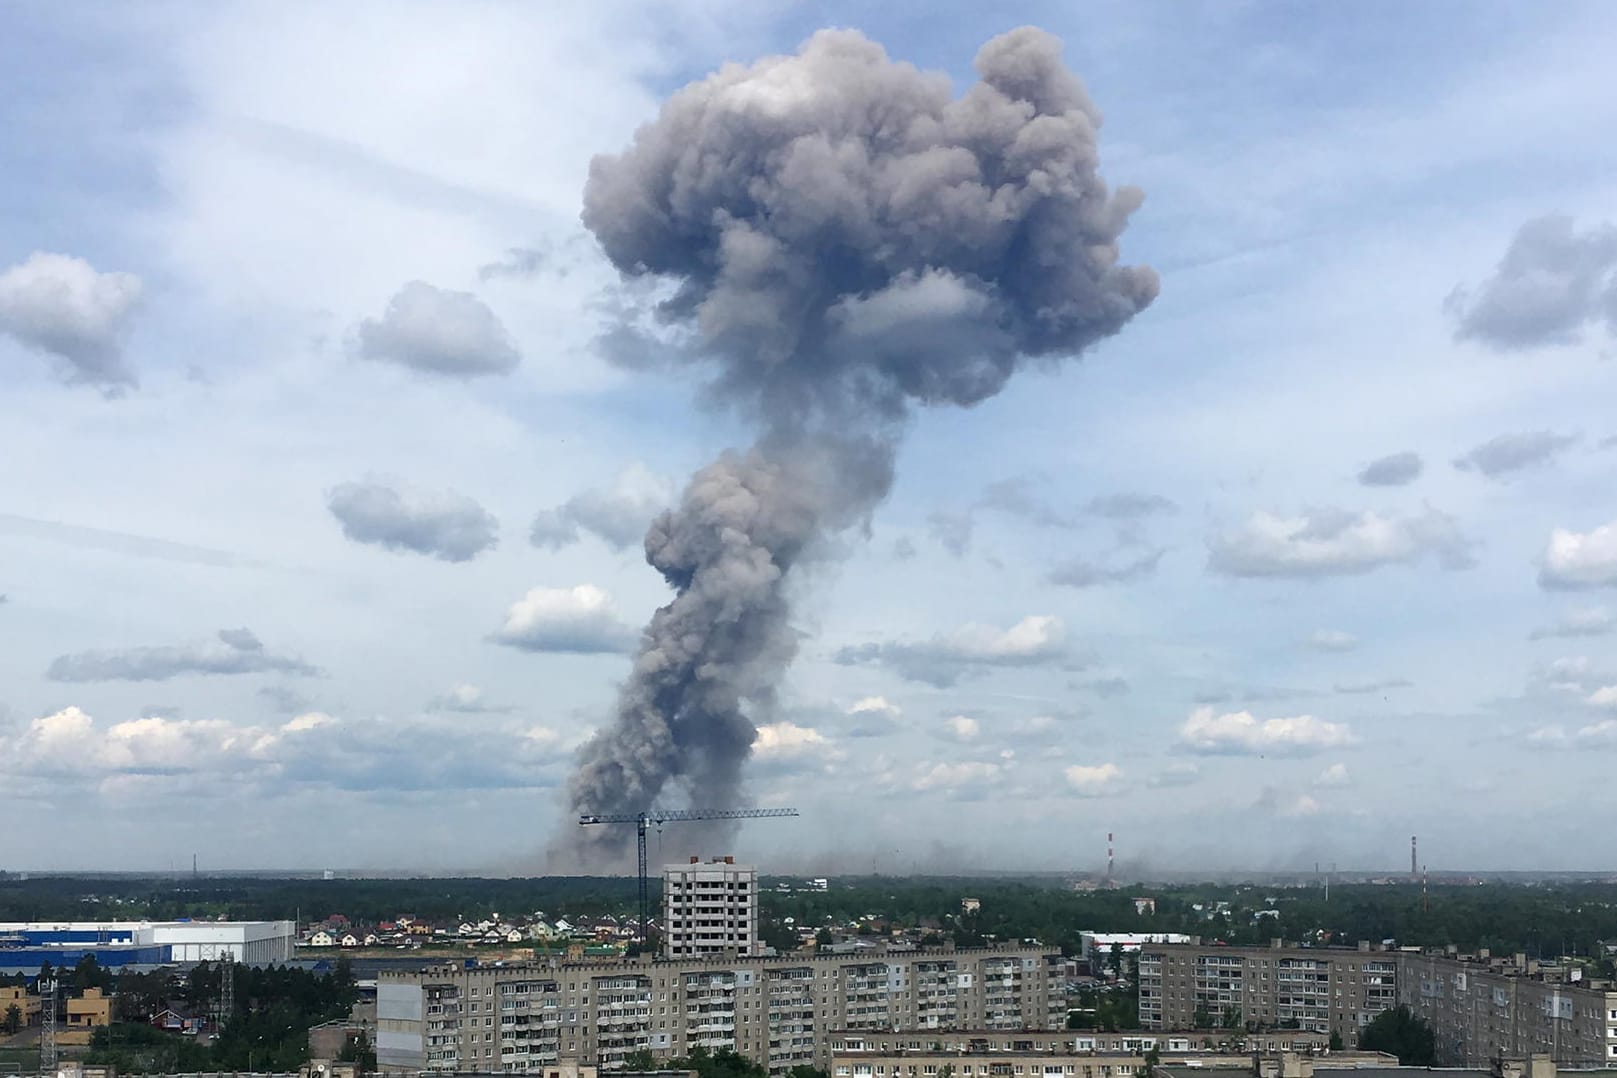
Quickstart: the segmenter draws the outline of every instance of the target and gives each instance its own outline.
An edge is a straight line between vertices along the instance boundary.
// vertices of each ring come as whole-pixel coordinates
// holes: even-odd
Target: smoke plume
[[[891,487],[897,441],[912,404],[971,405],[993,396],[1025,363],[1070,357],[1118,330],[1158,294],[1152,269],[1118,265],[1118,237],[1143,196],[1133,187],[1111,192],[1097,172],[1096,132],[1102,119],[1078,79],[1063,66],[1056,37],[1024,27],[988,41],[975,58],[979,81],[957,99],[945,77],[890,60],[879,46],[854,31],[820,31],[792,55],[726,68],[675,93],[625,152],[592,161],[582,219],[622,274],[671,285],[655,316],[691,339],[670,359],[704,368],[712,397],[752,418],[762,433],[748,451],[728,453],[695,475],[679,503],[652,523],[646,553],[676,594],[650,621],[613,721],[586,746],[567,794],[578,812],[635,812],[676,795],[694,805],[737,805],[757,719],[767,714],[797,643],[789,620],[788,583],[794,566],[825,551],[827,538],[864,523]],[[573,826],[552,854],[585,863],[621,853],[629,830]]]

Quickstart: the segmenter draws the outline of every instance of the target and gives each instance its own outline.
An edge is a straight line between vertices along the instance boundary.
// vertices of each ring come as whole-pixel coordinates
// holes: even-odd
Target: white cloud
[[[1617,586],[1617,522],[1611,522],[1584,533],[1558,528],[1553,530],[1543,558],[1538,580],[1542,588],[1557,590],[1566,590]]]
[[[1124,772],[1115,764],[1109,762],[1098,765],[1072,765],[1065,768],[1063,773],[1069,788],[1081,797],[1101,797],[1119,792]]]
[[[1591,706],[1606,708],[1617,708],[1617,685],[1605,686],[1597,689],[1588,696],[1587,701]]]
[[[1535,640],[1544,639],[1601,636],[1610,633],[1617,625],[1617,621],[1610,610],[1604,607],[1587,607],[1568,610],[1556,623],[1533,630],[1529,638]]]
[[[8,334],[25,345],[60,358],[68,381],[88,383],[113,391],[136,385],[136,377],[124,364],[120,353],[128,320],[141,295],[142,283],[136,275],[120,272],[101,273],[81,258],[36,251],[26,260],[0,274],[0,333]]]
[[[1315,650],[1330,652],[1342,652],[1354,650],[1359,644],[1358,638],[1350,633],[1337,630],[1319,629],[1313,632],[1308,639],[1308,645]]]
[[[1318,787],[1339,787],[1348,785],[1351,781],[1349,771],[1345,764],[1337,763],[1326,767],[1314,780],[1314,785]]]
[[[935,635],[929,641],[914,643],[888,642],[845,647],[836,652],[835,661],[847,665],[871,663],[888,666],[905,678],[926,682],[941,688],[951,686],[963,676],[983,668],[1029,666],[1058,661],[1066,656],[1065,631],[1062,621],[1053,615],[1032,615],[1006,629],[970,622],[948,633]]]
[[[984,796],[1004,782],[1012,763],[1007,762],[975,761],[941,762],[919,765],[916,776],[911,783],[912,789],[919,792],[939,791],[955,799],[974,799]]]
[[[512,710],[509,708],[490,704],[480,686],[468,683],[456,683],[445,693],[433,697],[427,704],[429,710],[434,711],[473,714],[502,712]]]
[[[1184,762],[1171,765],[1149,779],[1149,785],[1158,788],[1167,788],[1191,785],[1198,781],[1201,775],[1199,767],[1193,763]]]
[[[594,534],[614,550],[624,550],[642,543],[651,520],[675,499],[675,482],[636,463],[620,474],[609,489],[587,490],[573,496],[560,506],[539,512],[530,528],[530,542],[536,546],[557,550],[579,540],[581,531]]]
[[[1279,808],[1279,815],[1286,817],[1301,817],[1317,815],[1321,810],[1321,805],[1317,800],[1307,794],[1299,794],[1295,799],[1286,803]]]
[[[609,594],[596,586],[586,584],[568,588],[535,587],[509,607],[505,623],[491,638],[496,642],[524,650],[544,652],[597,653],[626,652],[634,646],[638,634],[618,618]]]
[[[947,719],[944,724],[945,730],[948,736],[957,741],[968,742],[976,739],[980,733],[980,725],[977,720],[964,716],[957,715]]]
[[[327,506],[348,539],[394,551],[408,551],[451,562],[465,562],[498,544],[498,521],[475,500],[455,491],[429,491],[371,480],[342,483],[327,493]]]
[[[382,318],[361,321],[357,331],[359,354],[365,358],[396,364],[422,373],[461,378],[510,373],[521,359],[504,326],[487,305],[470,293],[443,290],[421,281],[411,281],[395,294]]]
[[[1414,516],[1386,515],[1373,510],[1354,512],[1326,507],[1288,518],[1259,510],[1238,527],[1208,539],[1210,570],[1235,577],[1318,577],[1361,574],[1394,564],[1412,564],[1431,556],[1446,568],[1457,569],[1471,566],[1469,546],[1452,517],[1429,508]]]
[[[1347,725],[1322,720],[1308,715],[1260,720],[1247,712],[1216,714],[1210,706],[1196,709],[1179,729],[1179,743],[1191,751],[1208,754],[1302,756],[1352,744],[1354,740]]]
[[[881,696],[872,696],[859,699],[843,713],[849,721],[843,724],[843,731],[848,737],[879,737],[891,734],[900,729],[899,722],[903,709]]]
[[[753,746],[754,756],[765,761],[795,760],[807,757],[821,759],[840,759],[844,754],[816,728],[794,724],[786,720],[759,726]]]
[[[1547,724],[1531,730],[1526,737],[1527,742],[1535,748],[1555,749],[1600,747],[1617,745],[1617,719],[1607,719],[1588,724],[1571,731],[1561,724]]]

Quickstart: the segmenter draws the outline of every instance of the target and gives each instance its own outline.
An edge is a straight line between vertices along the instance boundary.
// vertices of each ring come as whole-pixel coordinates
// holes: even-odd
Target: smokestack
[[[1410,872],[1411,880],[1415,881],[1419,879],[1419,875],[1417,867],[1417,836],[1411,836]]]
[[[1107,855],[1106,881],[1108,886],[1113,885],[1114,875],[1114,862],[1113,833],[1108,832],[1107,839],[1108,844]]]
[[[620,274],[670,286],[607,333],[617,354],[653,354],[713,374],[705,395],[759,427],[751,449],[727,452],[693,477],[677,505],[651,523],[644,551],[675,594],[650,620],[612,720],[584,747],[566,794],[576,813],[642,812],[670,792],[723,808],[743,803],[743,768],[799,643],[787,600],[794,566],[830,556],[835,536],[865,526],[892,486],[898,443],[912,409],[932,405],[970,406],[994,396],[1023,365],[1074,357],[1122,328],[1158,294],[1155,271],[1120,264],[1118,239],[1143,196],[1136,188],[1109,189],[1097,171],[1099,114],[1079,80],[1062,65],[1058,38],[1025,26],[990,40],[976,55],[977,82],[956,99],[945,76],[891,61],[880,46],[851,29],[817,32],[796,54],[729,66],[676,92],[625,151],[592,160],[582,218]],[[574,864],[626,853],[626,829],[572,827],[551,852]],[[712,848],[731,841],[735,824],[720,822],[692,836]],[[639,328],[654,323],[677,339],[667,344]]]

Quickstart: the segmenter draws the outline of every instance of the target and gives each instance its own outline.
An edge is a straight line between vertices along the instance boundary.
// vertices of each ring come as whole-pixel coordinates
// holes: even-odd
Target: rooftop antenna
[[[42,1072],[53,1072],[58,1061],[57,1026],[57,981],[53,975],[50,979],[41,978],[38,986],[41,997],[42,1009],[41,1033],[39,1043],[40,1068]]]

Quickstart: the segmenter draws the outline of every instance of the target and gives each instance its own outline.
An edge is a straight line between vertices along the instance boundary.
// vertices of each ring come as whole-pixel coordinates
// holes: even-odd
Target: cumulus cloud
[[[89,262],[70,256],[35,251],[28,259],[0,274],[0,334],[8,335],[27,347],[49,354],[61,362],[61,370],[67,382],[92,384],[113,393],[136,385],[136,377],[123,362],[122,349],[128,321],[140,298],[142,283],[137,275],[121,272],[98,272]]]
[[[521,358],[500,320],[487,305],[470,293],[443,290],[419,280],[408,283],[391,299],[382,318],[362,320],[358,328],[358,352],[364,358],[399,365],[421,373],[466,379],[479,376],[507,374],[516,368]]]
[[[1602,747],[1617,744],[1617,719],[1606,719],[1570,730],[1562,724],[1548,724],[1534,729],[1527,734],[1526,741],[1533,747],[1554,749]]]
[[[1328,652],[1344,652],[1354,650],[1359,644],[1358,638],[1353,634],[1338,630],[1320,629],[1314,631],[1308,638],[1307,645],[1317,651]]]
[[[495,642],[528,651],[590,654],[628,652],[635,644],[639,635],[618,617],[608,592],[588,584],[561,589],[536,587],[509,607],[504,625],[491,636]]]
[[[917,792],[940,792],[954,800],[978,800],[1001,788],[1009,777],[1010,763],[997,761],[959,761],[951,762],[924,763],[918,766],[910,787]]]
[[[490,727],[476,739],[466,739],[452,722],[382,716],[362,721],[342,720],[323,712],[305,712],[277,724],[245,725],[216,719],[186,720],[155,716],[103,725],[75,706],[35,720],[15,735],[0,734],[0,775],[106,790],[131,777],[162,776],[166,793],[182,795],[189,787],[176,783],[187,776],[229,780],[238,794],[258,783],[264,795],[308,786],[397,792],[411,790],[534,788],[555,786],[565,763],[553,745],[528,737],[514,724]],[[424,742],[435,746],[432,752],[419,751]]]
[[[1571,216],[1551,215],[1527,221],[1520,227],[1492,276],[1475,290],[1458,289],[1449,299],[1449,308],[1457,318],[1457,338],[1475,340],[1501,351],[1520,350],[1544,345],[1577,343],[1588,325],[1604,318],[1610,330],[1617,332],[1617,284],[1611,271],[1617,266],[1617,227],[1604,222],[1579,232]]]
[[[1366,465],[1358,474],[1359,483],[1366,486],[1379,487],[1393,487],[1406,485],[1416,480],[1422,473],[1424,465],[1420,455],[1412,451],[1403,451],[1379,458]]]
[[[152,646],[113,650],[98,650],[60,656],[52,661],[46,672],[48,679],[64,682],[84,682],[109,680],[156,681],[187,675],[220,675],[271,672],[299,675],[317,675],[321,671],[297,657],[270,652],[248,629],[226,629],[217,633],[217,642],[171,646]]]
[[[342,532],[349,540],[390,550],[412,552],[451,562],[465,562],[498,543],[498,521],[473,499],[454,491],[432,492],[390,486],[376,481],[342,483],[327,494],[328,509],[341,525]]]
[[[1472,566],[1470,545],[1452,517],[1430,508],[1414,516],[1386,515],[1370,509],[1358,512],[1321,507],[1290,518],[1258,510],[1240,526],[1209,538],[1209,570],[1227,575],[1252,578],[1269,577],[1315,578],[1366,573],[1389,565],[1417,563],[1431,556],[1449,570]]]
[[[977,720],[967,716],[957,715],[945,720],[943,726],[945,736],[957,741],[968,742],[975,740],[980,735],[981,729],[980,724]]]
[[[1116,764],[1107,762],[1099,765],[1070,765],[1062,771],[1070,791],[1082,797],[1103,797],[1120,792],[1124,773]]]
[[[784,721],[758,725],[756,738],[752,744],[754,762],[762,773],[777,774],[816,768],[824,768],[845,758],[845,753],[829,738],[816,728]]]
[[[1152,777],[1147,784],[1157,788],[1168,788],[1192,785],[1200,779],[1200,768],[1193,763],[1178,763],[1169,766]]]
[[[1050,615],[1028,616],[1006,630],[971,622],[949,633],[936,635],[924,643],[887,642],[844,647],[835,654],[835,661],[843,665],[882,664],[907,679],[946,688],[956,683],[961,677],[995,667],[1025,667],[1062,661],[1068,657],[1062,620]]]
[[[1553,530],[1541,563],[1538,579],[1541,587],[1552,590],[1571,590],[1617,586],[1617,520],[1583,533],[1558,528]]]
[[[881,696],[873,696],[860,699],[847,709],[845,713],[850,722],[844,729],[848,737],[876,737],[883,736],[898,731],[902,709]]]
[[[1476,447],[1452,462],[1461,471],[1475,471],[1490,479],[1507,481],[1520,472],[1545,465],[1579,440],[1576,435],[1558,435],[1547,430],[1500,435]]]
[[[1340,787],[1348,785],[1351,781],[1349,771],[1345,764],[1337,763],[1327,767],[1314,778],[1314,785],[1318,787]]]
[[[1166,549],[1157,548],[1145,551],[1132,557],[1105,563],[1078,557],[1057,565],[1045,578],[1054,585],[1078,588],[1087,588],[1101,585],[1123,583],[1153,575]]]
[[[573,496],[560,506],[539,512],[531,526],[530,540],[534,546],[556,550],[576,542],[584,532],[593,534],[615,550],[624,550],[642,543],[651,519],[669,506],[675,496],[674,483],[637,462],[620,474],[610,488],[586,490]]]
[[[429,711],[471,714],[504,713],[513,710],[509,707],[491,704],[486,698],[481,688],[473,684],[465,683],[458,683],[442,694],[432,697],[426,705]]]
[[[1556,623],[1533,630],[1528,637],[1532,640],[1602,636],[1610,633],[1617,624],[1610,610],[1602,606],[1568,609]]]
[[[1179,730],[1179,744],[1190,751],[1210,755],[1251,755],[1304,756],[1352,744],[1354,740],[1347,725],[1323,720],[1307,715],[1259,720],[1247,711],[1218,714],[1210,707],[1196,708]]]
[[[1032,480],[1027,477],[1014,477],[987,484],[978,501],[978,506],[1014,516],[1037,526],[1056,528],[1067,528],[1073,526],[1074,518],[1051,507],[1034,492]]]
[[[1588,696],[1587,703],[1594,707],[1607,708],[1617,708],[1617,685],[1610,685],[1598,688]]]

